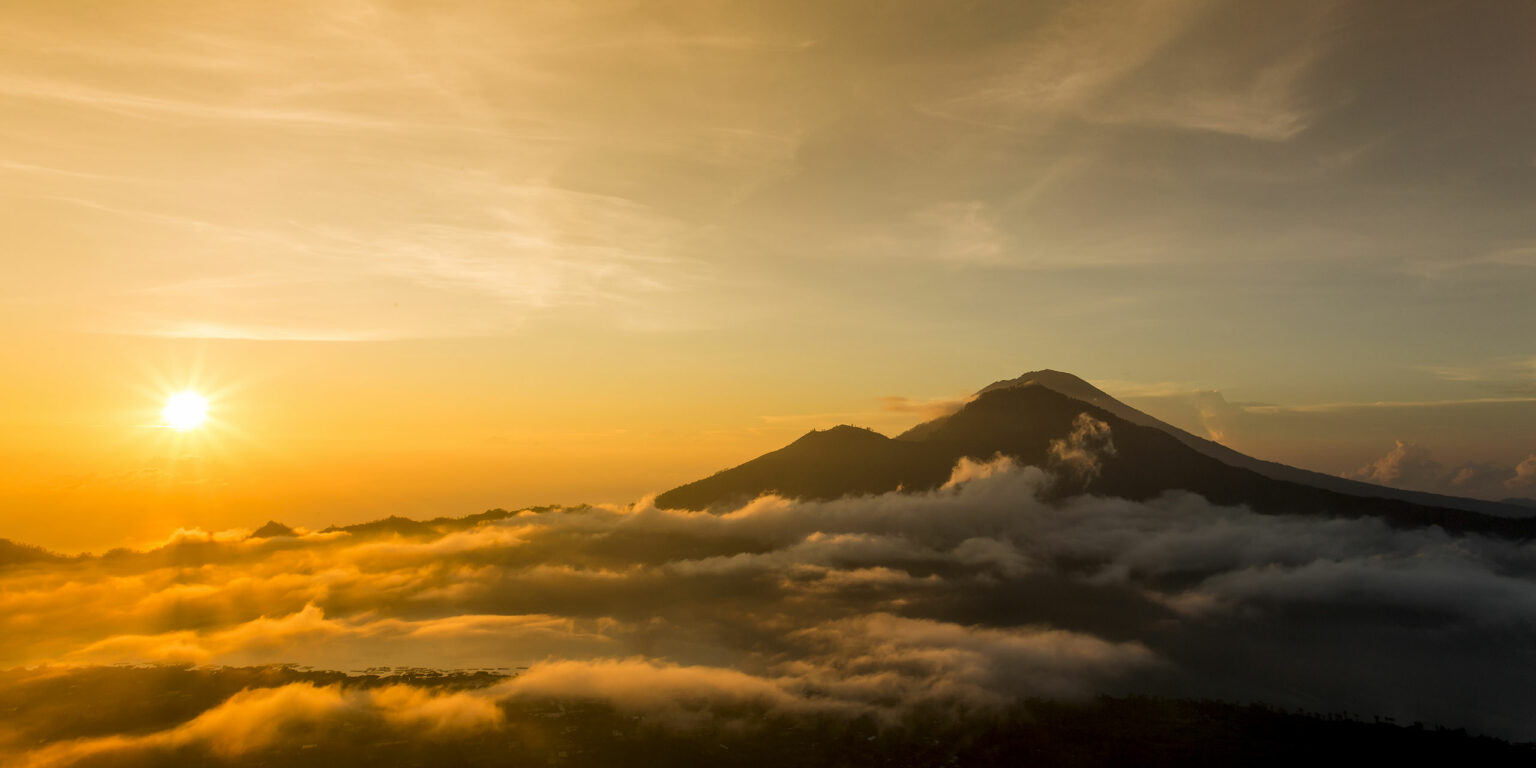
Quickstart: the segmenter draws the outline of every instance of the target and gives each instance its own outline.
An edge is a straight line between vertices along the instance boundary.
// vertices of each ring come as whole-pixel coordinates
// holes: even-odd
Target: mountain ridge
[[[1410,490],[1374,484],[1291,466],[1246,455],[1220,443],[1188,432],[1123,403],[1075,375],[1047,369],[1027,373],[1015,379],[995,382],[977,393],[1008,387],[1035,384],[1053,389],[1066,395],[1102,407],[1131,422],[1159,429],[1171,435],[1190,448],[1230,465],[1249,469],[1270,478],[1312,486],[1350,495],[1394,499],[1422,505],[1459,509],[1508,517],[1518,517],[1530,514],[1530,509],[1512,500],[1493,501]]]
[[[848,426],[812,432],[779,450],[658,495],[657,505],[693,509],[717,508],[770,492],[794,498],[829,499],[843,496],[932,489],[942,484],[958,459],[984,460],[1003,454],[1026,464],[1048,466],[1053,443],[1068,437],[1081,413],[1108,425],[1116,450],[1093,479],[1074,491],[1144,500],[1175,489],[1195,492],[1218,504],[1246,504],[1257,511],[1280,514],[1320,514],[1345,517],[1373,516],[1399,526],[1439,525],[1452,533],[1486,533],[1520,539],[1536,537],[1536,519],[1494,515],[1480,510],[1415,501],[1428,493],[1400,499],[1361,482],[1367,493],[1353,493],[1267,474],[1244,464],[1268,464],[1180,430],[1124,405],[1081,379],[1056,371],[1038,371],[987,386],[956,412],[919,425],[893,438]],[[1089,402],[1058,391],[1051,383],[1099,402]],[[1304,477],[1316,474],[1276,464]],[[1230,454],[1247,461],[1236,463],[1219,458]],[[1201,442],[1221,449],[1199,450]]]

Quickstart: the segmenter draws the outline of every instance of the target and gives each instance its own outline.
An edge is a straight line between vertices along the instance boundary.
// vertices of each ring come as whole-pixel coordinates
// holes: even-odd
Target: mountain
[[[250,534],[247,539],[264,539],[280,537],[292,537],[298,535],[296,531],[290,527],[278,522],[270,519],[267,523]]]
[[[980,391],[985,392],[1032,384],[1041,385],[1078,400],[1098,406],[1132,423],[1161,430],[1193,450],[1229,465],[1248,469],[1272,479],[1302,484],[1356,496],[1395,499],[1418,505],[1472,511],[1508,517],[1523,517],[1532,514],[1529,506],[1520,504],[1518,500],[1489,501],[1407,490],[1377,485],[1254,458],[1210,440],[1194,435],[1122,403],[1082,379],[1071,374],[1049,370],[1029,372],[1018,378],[996,382]],[[899,437],[905,438],[925,425],[920,425]]]
[[[431,535],[437,532],[430,524],[399,516],[392,515],[385,518],[364,523],[345,526],[330,526],[320,532],[325,533],[346,532],[356,536],[381,536],[398,535],[406,537]]]
[[[1061,458],[1053,455],[1053,443],[1070,441],[1083,428],[1083,416],[1107,427],[1114,452],[1099,456],[1096,471],[1080,476],[1058,471],[1059,483],[1046,491],[1059,495],[1082,492],[1142,500],[1173,490],[1193,491],[1218,504],[1244,504],[1262,513],[1378,517],[1395,526],[1439,525],[1454,533],[1476,532],[1520,539],[1536,537],[1536,519],[1498,516],[1460,506],[1426,503],[1373,491],[1379,487],[1356,482],[1357,494],[1290,478],[1328,477],[1254,459],[1167,425],[1121,403],[1073,375],[1052,371],[1040,371],[988,386],[957,412],[917,426],[894,439],[849,425],[812,432],[781,449],[657,496],[659,506],[692,509],[718,508],[770,492],[794,498],[829,499],[847,495],[929,490],[942,484],[959,458],[985,461],[1001,453],[1025,464],[1047,467]]]

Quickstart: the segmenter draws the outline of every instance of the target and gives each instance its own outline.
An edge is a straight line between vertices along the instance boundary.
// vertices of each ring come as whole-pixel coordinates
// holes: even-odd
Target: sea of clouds
[[[1507,738],[1536,739],[1536,545],[1478,536],[1451,536],[1437,528],[1393,529],[1376,520],[1262,515],[1176,492],[1145,503],[1087,496],[1048,500],[1049,473],[1002,460],[959,463],[950,482],[936,491],[801,502],[767,495],[724,514],[659,509],[647,500],[627,507],[544,508],[450,520],[248,539],[243,532],[180,531],[156,548],[0,567],[0,674],[0,690],[107,664],[193,665],[198,668],[282,664],[352,672],[379,666],[516,672],[492,685],[454,689],[291,682],[246,688],[168,729],[103,733],[40,744],[24,721],[0,726],[0,749],[31,766],[68,765],[109,754],[173,749],[196,743],[225,756],[261,750],[292,731],[286,724],[364,715],[408,733],[494,732],[510,701],[560,699],[591,701],[684,725],[719,707],[895,720],[911,710],[970,712],[1033,697],[1073,700],[1107,692],[1209,697],[1467,727]]]

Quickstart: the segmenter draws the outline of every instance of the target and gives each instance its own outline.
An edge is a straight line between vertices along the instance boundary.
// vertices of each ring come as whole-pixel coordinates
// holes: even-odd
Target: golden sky
[[[1477,495],[1535,496],[1536,383],[1536,48],[1536,10],[1526,4],[1243,3],[1187,0],[1091,3],[432,3],[35,2],[7,4],[0,25],[0,536],[70,550],[149,540],[176,526],[253,527],[271,517],[316,528],[391,514],[458,515],[493,506],[632,500],[778,447],[809,429],[848,421],[893,433],[992,381],[1047,367],[1074,372],[1152,413],[1266,459]],[[209,425],[183,434],[157,426],[166,395],[192,386],[211,398]]]

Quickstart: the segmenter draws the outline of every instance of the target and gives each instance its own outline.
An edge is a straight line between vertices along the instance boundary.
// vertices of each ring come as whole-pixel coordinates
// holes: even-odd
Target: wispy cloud
[[[791,150],[781,129],[754,121],[705,119],[684,126],[655,111],[628,122],[617,102],[570,98],[617,70],[603,59],[582,60],[584,45],[690,51],[684,56],[795,55],[807,42],[708,28],[588,24],[588,13],[532,8],[480,18],[441,15],[430,30],[381,6],[364,2],[316,15],[306,25],[251,24],[238,6],[206,6],[161,26],[127,15],[118,33],[97,35],[40,12],[13,29],[0,95],[20,117],[4,128],[17,152],[0,167],[0,191],[24,207],[112,236],[121,247],[100,284],[57,291],[53,304],[89,304],[89,311],[67,313],[95,329],[160,335],[340,339],[507,333],[533,312],[598,311],[627,328],[654,299],[698,279],[704,270],[684,268],[686,227],[671,199],[681,161],[713,176],[780,167]],[[111,216],[115,221],[48,210],[61,204]],[[663,327],[666,313],[652,310],[640,326]],[[90,254],[65,252],[63,264],[89,262]],[[25,251],[54,245],[31,239],[17,244]],[[66,146],[101,147],[84,155],[65,153]],[[183,301],[147,301],[152,295],[178,295]],[[494,31],[515,21],[512,37]]]
[[[1460,111],[1489,141],[1436,142],[1445,115],[1400,107],[1425,30],[1447,19],[1314,4],[1270,12],[1212,0],[1130,0],[1086,6],[989,5],[961,14],[913,3],[876,20],[793,2],[762,14],[688,4],[663,13],[622,7],[451,4],[420,14],[364,0],[296,14],[261,15],[236,3],[165,4],[156,14],[117,9],[83,24],[71,9],[20,8],[4,31],[0,97],[8,106],[0,186],[25,234],[12,248],[47,278],[22,309],[125,332],[354,338],[514,333],[532,316],[567,316],[622,329],[695,328],[746,322],[724,308],[751,307],[750,317],[804,313],[806,295],[855,292],[876,310],[901,315],[916,283],[929,289],[913,323],[935,328],[937,317],[979,328],[1052,318],[1052,301],[988,302],[942,286],[957,279],[983,281],[1015,296],[1032,295],[1040,272],[1152,268],[1108,291],[1083,278],[1075,305],[1128,324],[1149,301],[1206,294],[1212,282],[1265,286],[1253,301],[1280,312],[1295,298],[1268,290],[1275,274],[1292,275],[1298,262],[1354,265],[1359,286],[1415,266],[1475,263],[1501,279],[1528,259],[1522,181],[1494,182],[1503,155],[1529,158],[1523,112],[1492,113],[1491,103],[1516,103],[1524,82],[1462,27],[1431,36],[1453,67],[1500,94]],[[207,302],[152,305],[133,294],[190,281],[256,273],[296,275],[294,283],[210,284]],[[317,270],[333,281],[334,311],[303,287]],[[1156,270],[1259,264],[1214,278]],[[99,212],[118,211],[119,222],[61,209],[60,204]],[[1520,28],[1488,9],[1483,28]],[[1390,179],[1391,168],[1425,169],[1409,178]],[[88,241],[113,244],[108,262]]]
[[[1151,2],[1131,1],[1070,8],[1048,20],[1018,45],[993,52],[1002,65],[967,91],[924,105],[931,113],[1022,131],[1039,131],[1042,121],[1067,120],[1150,126],[1233,135],[1263,141],[1284,141],[1296,136],[1309,122],[1297,95],[1297,83],[1320,52],[1311,38],[1321,18],[1314,8],[1266,30],[1272,37],[1248,35],[1248,50],[1202,47],[1198,42],[1205,28],[1224,14],[1219,4],[1200,2]],[[1182,76],[1173,80],[1157,77],[1166,69],[1177,69]]]
[[[1473,384],[1483,389],[1505,394],[1518,396],[1531,393],[1530,397],[1536,400],[1536,356],[1524,355],[1507,355],[1491,359],[1455,365],[1427,366],[1422,369],[1444,380]]]

